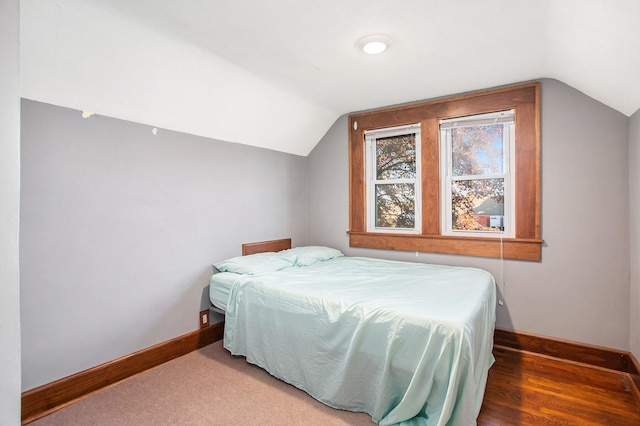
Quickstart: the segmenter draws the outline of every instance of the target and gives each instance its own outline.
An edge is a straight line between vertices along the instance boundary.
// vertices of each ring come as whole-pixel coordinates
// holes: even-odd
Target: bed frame
[[[272,240],[267,241],[259,242],[248,243],[242,244],[242,254],[243,256],[265,252],[275,252],[291,248],[291,238],[284,239]]]

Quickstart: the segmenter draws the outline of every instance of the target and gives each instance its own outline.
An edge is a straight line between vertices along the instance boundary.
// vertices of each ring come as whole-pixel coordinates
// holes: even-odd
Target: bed
[[[474,425],[482,404],[488,371],[493,362],[492,350],[495,319],[495,283],[490,273],[479,269],[346,256],[332,248],[315,246],[290,248],[290,239],[244,245],[242,256],[215,263],[210,283],[210,296],[213,307],[225,313],[224,347],[235,355],[242,355],[274,376],[303,390],[319,401],[335,408],[368,413],[374,422],[383,425]]]

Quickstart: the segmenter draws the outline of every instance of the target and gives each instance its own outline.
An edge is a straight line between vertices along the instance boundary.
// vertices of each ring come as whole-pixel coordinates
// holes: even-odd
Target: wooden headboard
[[[242,256],[265,252],[275,252],[291,248],[291,238],[285,238],[287,239],[282,239],[259,242],[248,243],[242,244]]]

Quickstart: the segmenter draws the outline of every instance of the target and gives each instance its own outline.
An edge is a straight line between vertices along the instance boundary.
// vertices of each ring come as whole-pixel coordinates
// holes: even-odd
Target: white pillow
[[[278,253],[272,252],[266,252],[251,255],[235,257],[213,264],[215,268],[222,272],[232,272],[242,274],[253,275],[263,273],[274,272],[289,267],[294,266],[296,261],[295,257],[283,256]]]
[[[281,254],[285,256],[291,256],[295,258],[295,266],[307,266],[320,261],[324,261],[343,256],[343,253],[336,249],[323,246],[304,246],[300,247],[297,247],[279,252]]]

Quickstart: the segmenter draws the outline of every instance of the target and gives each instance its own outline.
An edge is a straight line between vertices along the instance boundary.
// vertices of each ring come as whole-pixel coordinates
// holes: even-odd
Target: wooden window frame
[[[528,84],[361,113],[349,116],[350,216],[349,238],[351,247],[438,253],[537,261],[541,260],[541,248],[543,241],[540,232],[540,83]],[[515,109],[515,187],[513,193],[515,197],[515,236],[510,238],[441,235],[439,120],[499,111]],[[422,232],[418,234],[385,233],[367,232],[366,180],[365,169],[365,142],[364,131],[411,124],[421,123],[422,199]]]

